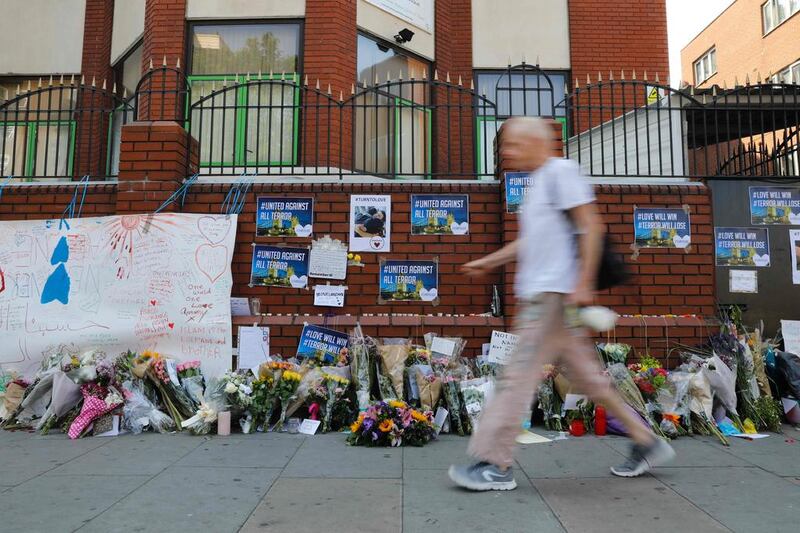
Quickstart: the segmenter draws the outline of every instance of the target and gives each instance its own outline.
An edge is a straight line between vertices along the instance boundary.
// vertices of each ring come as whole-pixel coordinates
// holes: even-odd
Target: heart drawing
[[[225,245],[203,244],[197,247],[195,255],[196,264],[201,272],[208,278],[211,283],[215,283],[226,271],[228,267],[228,249]]]
[[[419,292],[420,297],[422,301],[428,301],[426,302],[434,301],[438,296],[438,288],[427,289],[423,288]]]
[[[293,274],[290,278],[290,283],[293,288],[305,288],[307,285],[308,277],[305,275],[298,277]]]
[[[673,235],[673,242],[676,248],[685,248],[689,246],[691,237],[688,234],[684,236]]]
[[[313,227],[310,223],[304,226],[298,225],[294,228],[295,234],[298,237],[309,237],[313,231]]]
[[[450,228],[454,235],[464,235],[468,234],[469,226],[467,221],[461,223],[453,222],[451,223]]]
[[[199,218],[197,224],[199,232],[212,244],[219,244],[224,240],[230,230],[233,222],[229,216],[204,216]]]
[[[753,255],[753,261],[756,267],[766,267],[770,266],[770,257],[768,253],[763,255]]]

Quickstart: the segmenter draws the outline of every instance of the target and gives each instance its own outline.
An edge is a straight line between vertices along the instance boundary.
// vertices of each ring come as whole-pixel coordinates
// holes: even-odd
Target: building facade
[[[738,83],[743,85],[747,79],[754,84],[761,80],[775,83],[800,84],[800,0],[736,0],[681,50],[682,81],[691,85],[703,87],[714,85],[721,87],[732,87]]]

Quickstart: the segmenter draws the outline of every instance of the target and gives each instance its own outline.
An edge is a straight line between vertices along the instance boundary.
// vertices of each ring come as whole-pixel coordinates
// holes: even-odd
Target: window
[[[206,167],[293,165],[297,162],[298,141],[300,61],[300,25],[296,23],[238,24],[192,25],[191,31],[189,84],[191,89],[190,111],[186,114],[190,119],[190,131],[200,143],[200,165]],[[273,82],[282,78],[296,80],[297,84]]]
[[[494,143],[497,131],[505,120],[513,116],[539,116],[553,118],[563,124],[563,137],[566,138],[566,126],[565,109],[562,103],[567,85],[568,72],[560,71],[541,71],[537,69],[514,71],[476,71],[475,76],[476,91],[481,97],[477,104],[476,143],[477,156],[476,161],[478,174],[490,175],[494,173]]]
[[[61,87],[57,83],[52,87],[38,88],[39,80],[21,80],[0,80],[0,176],[68,176],[72,174],[76,129],[76,123],[72,112],[75,107],[75,90],[68,86]]]
[[[762,13],[763,33],[766,35],[800,10],[800,0],[769,0],[762,5]]]
[[[425,83],[403,83],[368,92],[355,99],[355,165],[358,170],[378,174],[389,174],[413,176],[428,176],[431,171],[431,143],[432,111],[430,107],[430,97]],[[358,35],[357,64],[359,82],[369,86],[385,84],[387,78],[396,82],[400,76],[404,80],[409,80],[412,76],[419,81],[425,72],[430,77],[431,71],[429,63],[391,45],[364,35]]]
[[[142,54],[143,46],[140,42],[114,65],[114,78],[118,96],[126,99],[125,103],[117,106],[112,115],[109,127],[109,138],[108,169],[109,175],[114,176],[118,175],[119,167],[119,156],[122,126],[134,120],[133,107],[133,100],[138,84],[142,77]]]
[[[800,84],[800,60],[799,60],[793,64],[788,66],[772,76],[771,81],[777,84]]]
[[[708,51],[696,61],[694,63],[695,85],[699,85],[707,80],[717,72],[716,57],[716,52],[714,47]]]

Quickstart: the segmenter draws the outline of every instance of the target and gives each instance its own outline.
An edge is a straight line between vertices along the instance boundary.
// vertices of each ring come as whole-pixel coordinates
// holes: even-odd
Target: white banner
[[[434,0],[366,0],[367,2],[404,20],[424,30],[429,33],[432,33],[434,20]]]
[[[199,359],[207,375],[218,375],[231,367],[231,262],[235,241],[237,217],[188,214],[160,214],[74,219],[63,224],[58,221],[18,221],[0,222],[0,332],[4,340],[4,349],[0,353],[0,366],[7,370],[16,370],[29,377],[35,373],[44,357],[63,350],[73,353],[99,348],[110,356],[129,350],[152,349],[180,360]]]

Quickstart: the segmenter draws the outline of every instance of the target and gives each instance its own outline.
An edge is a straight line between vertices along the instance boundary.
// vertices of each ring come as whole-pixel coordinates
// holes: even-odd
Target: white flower
[[[244,395],[250,395],[252,392],[252,388],[244,384],[240,384],[239,387],[240,392]]]
[[[236,392],[237,392],[237,387],[234,383],[229,381],[226,385],[224,391],[225,393],[232,394]]]
[[[123,399],[121,395],[116,391],[112,391],[111,393],[106,396],[105,400],[104,400],[108,408],[118,404],[123,403]]]

